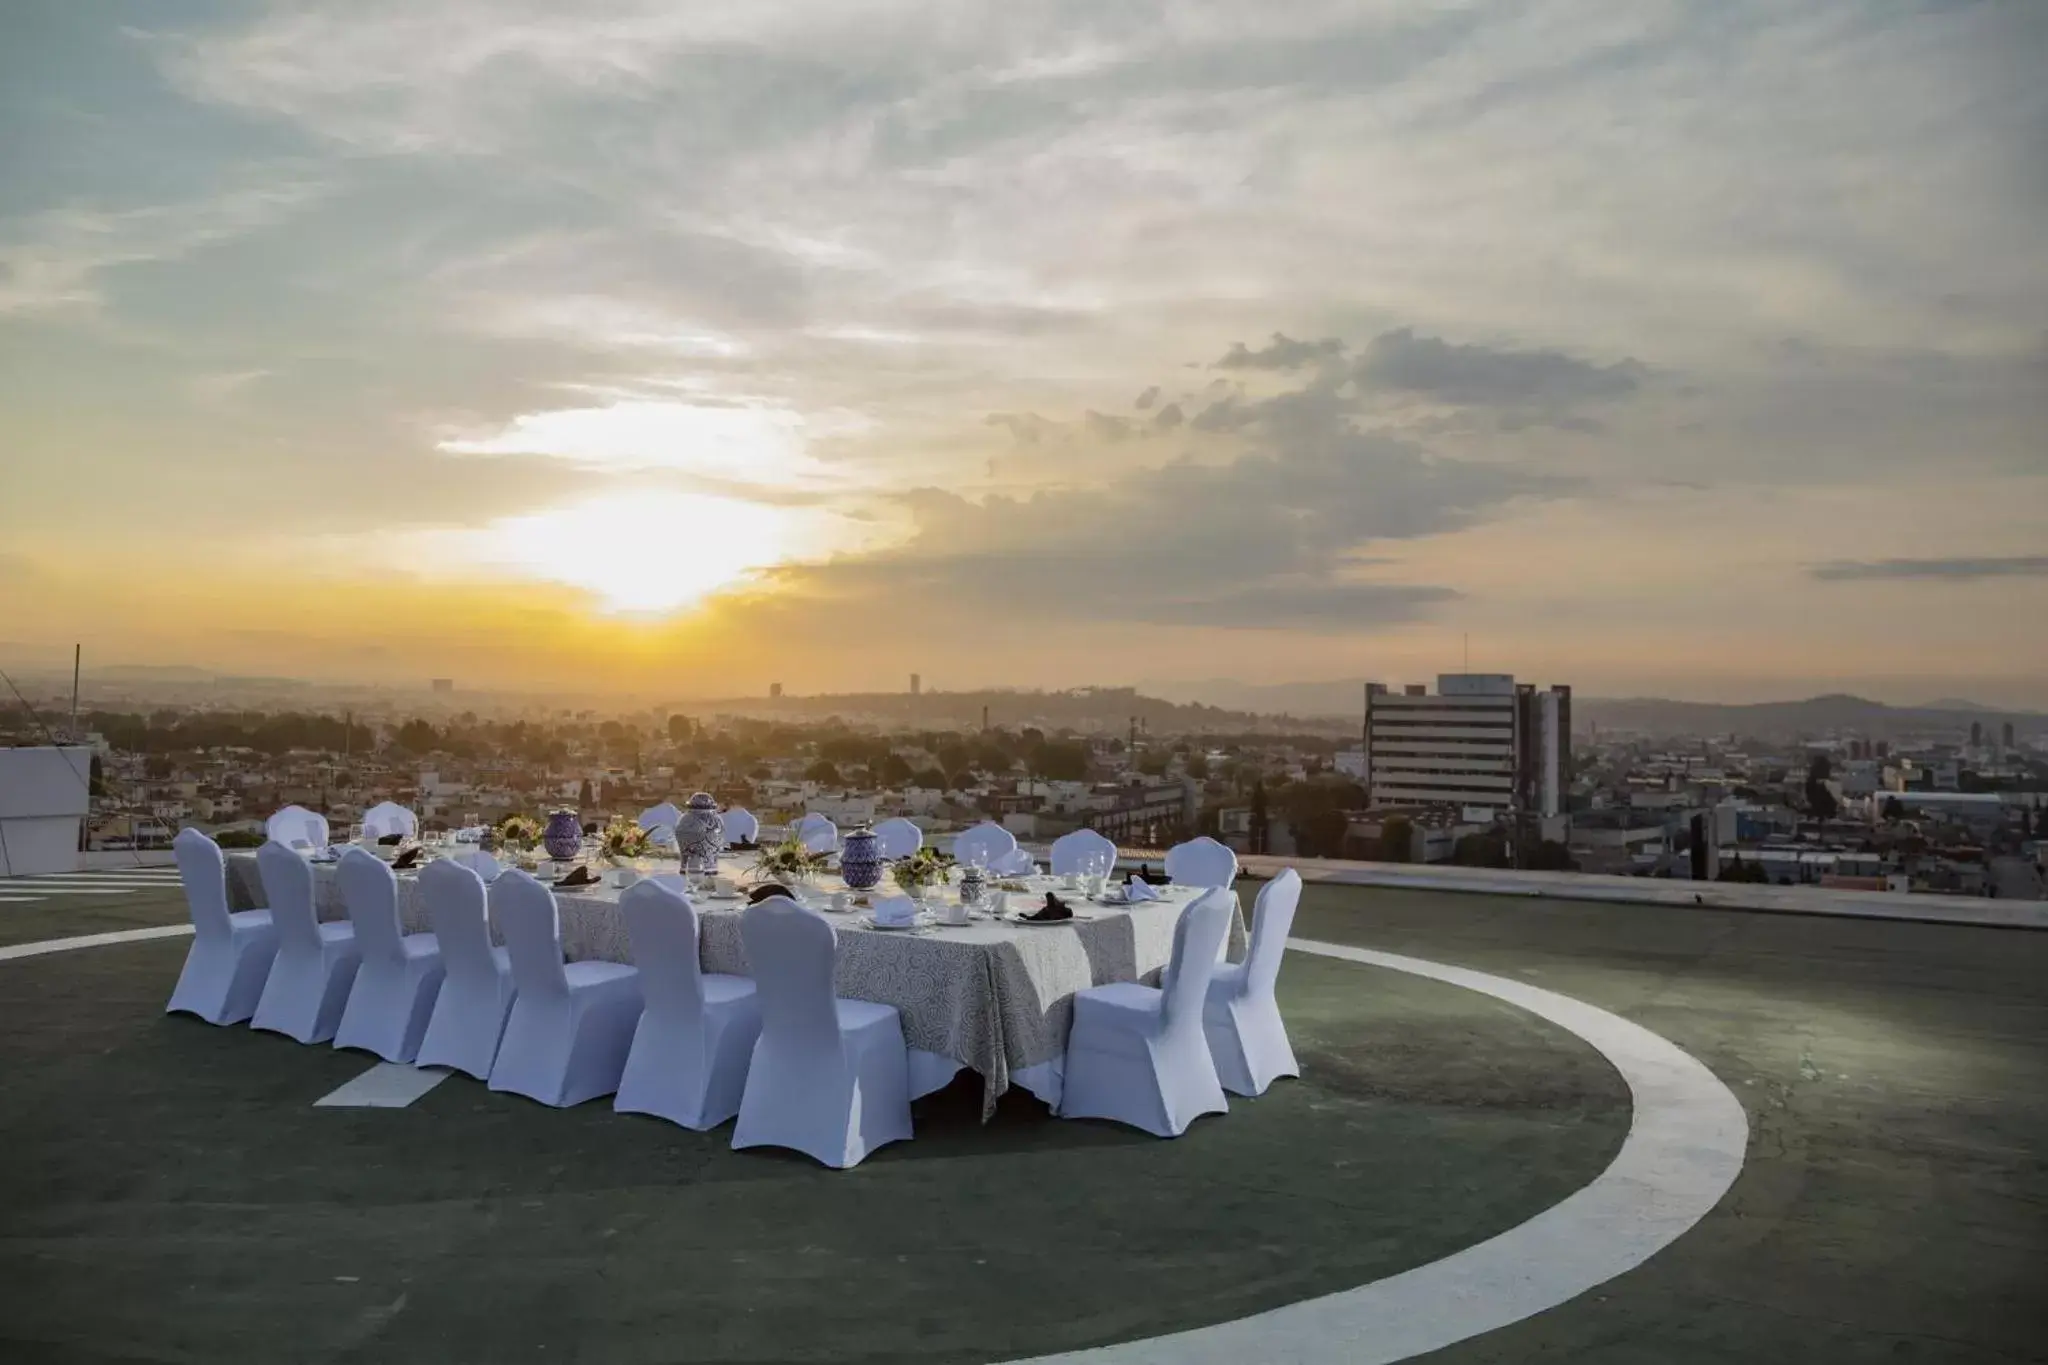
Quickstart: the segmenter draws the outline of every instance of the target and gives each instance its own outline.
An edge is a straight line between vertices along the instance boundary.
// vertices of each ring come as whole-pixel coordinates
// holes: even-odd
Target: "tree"
[[[1380,861],[1404,863],[1413,861],[1413,823],[1407,816],[1394,815],[1387,818],[1383,823],[1378,843],[1377,856]]]
[[[149,778],[156,780],[168,779],[173,771],[173,762],[167,755],[151,754],[145,760],[145,775]]]
[[[1263,781],[1255,782],[1250,800],[1249,823],[1250,852],[1262,854],[1267,851],[1269,832],[1269,817],[1267,799]]]
[[[90,757],[89,776],[89,796],[97,797],[105,795],[105,788],[102,757],[96,752]],[[2024,821],[2024,810],[2021,815]]]
[[[1505,837],[1496,831],[1482,831],[1459,838],[1453,848],[1452,862],[1460,866],[1503,868],[1508,865]]]
[[[1894,821],[1906,818],[1906,811],[1902,801],[1897,795],[1886,797],[1882,809],[1882,814],[1885,819]]]
[[[667,719],[667,736],[672,743],[681,744],[689,740],[693,732],[693,723],[687,715],[673,714]]]
[[[913,779],[915,785],[920,788],[941,791],[949,789],[949,783],[945,773],[936,768],[928,768],[918,772]]]
[[[1831,771],[1829,760],[1825,754],[1816,754],[1811,762],[1805,786],[1808,809],[1822,822],[1832,820],[1838,812],[1839,804],[1827,784]]]
[[[1564,844],[1554,840],[1543,840],[1530,851],[1527,865],[1530,870],[1569,872],[1578,871],[1578,865]]]
[[[591,783],[587,778],[580,783],[578,802],[579,809],[589,808],[594,805],[594,795]]]
[[[1057,781],[1085,781],[1088,770],[1088,752],[1084,744],[1053,743],[1044,745],[1037,749],[1030,761],[1033,772],[1040,777]]]
[[[1318,858],[1336,858],[1343,857],[1345,841],[1349,826],[1349,817],[1343,810],[1327,809],[1312,814],[1295,826],[1294,832],[1297,852],[1300,856]]]
[[[892,752],[880,762],[879,778],[886,786],[899,787],[910,783],[914,777],[914,772],[908,761],[901,756]]]
[[[828,760],[821,758],[806,769],[805,776],[807,780],[826,786],[835,786],[840,784],[841,780],[840,774],[836,766]]]
[[[393,737],[394,746],[404,751],[416,754],[425,754],[434,750],[438,737],[433,725],[422,719],[414,718],[398,728]]]

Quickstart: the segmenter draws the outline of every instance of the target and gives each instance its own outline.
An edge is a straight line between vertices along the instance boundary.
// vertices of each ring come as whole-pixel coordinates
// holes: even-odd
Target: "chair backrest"
[[[389,865],[370,852],[354,847],[345,850],[335,873],[349,920],[354,927],[357,944],[364,960],[403,961],[402,932],[398,913],[396,879]]]
[[[904,858],[917,851],[923,844],[923,830],[910,820],[900,816],[881,821],[873,829],[881,856],[888,859]]]
[[[1033,875],[1037,870],[1036,860],[1029,851],[1020,846],[1009,853],[991,861],[988,870],[1000,876],[1010,876]]]
[[[815,853],[836,851],[839,847],[839,832],[835,823],[823,814],[811,813],[802,817],[794,826],[793,831],[807,850]]]
[[[835,998],[836,931],[821,913],[804,908],[785,896],[771,896],[744,909],[740,929],[760,1002],[763,1039],[790,1049],[841,1050]]]
[[[515,869],[500,877],[491,890],[497,923],[509,953],[514,984],[520,995],[535,999],[563,999],[569,994],[560,941],[558,910],[553,892],[525,872]]]
[[[955,837],[952,850],[953,857],[962,864],[971,864],[978,853],[985,865],[1013,851],[1017,846],[1014,834],[1000,825],[990,822],[984,822]]]
[[[744,808],[734,807],[721,814],[725,837],[728,843],[744,841],[751,842],[757,840],[759,832],[759,819]]]
[[[389,801],[380,803],[363,813],[362,822],[364,836],[375,839],[395,834],[407,838],[417,837],[419,823],[417,814],[405,807]]]
[[[1246,960],[1243,989],[1245,995],[1269,995],[1273,993],[1286,943],[1300,898],[1302,883],[1298,872],[1288,867],[1262,888],[1255,902],[1254,919]]]
[[[444,860],[457,864],[473,872],[486,883],[495,879],[505,868],[491,853],[478,849],[470,849],[456,854],[452,858]]]
[[[1201,836],[1168,849],[1165,858],[1165,870],[1169,878],[1177,884],[1211,888],[1232,886],[1236,879],[1238,867],[1235,852],[1209,836]]]
[[[1107,856],[1108,870],[1113,869],[1118,853],[1117,845],[1096,830],[1083,828],[1061,836],[1052,843],[1050,851],[1051,872],[1055,875],[1067,875],[1079,872],[1083,861],[1090,857]]]
[[[231,923],[225,883],[225,857],[216,842],[196,828],[186,827],[173,840],[174,856],[197,938],[226,940],[231,934]]]
[[[498,969],[493,959],[485,883],[476,870],[460,858],[429,863],[419,874],[418,883],[447,974],[455,980],[480,983],[494,980]]]
[[[704,1001],[701,977],[699,916],[687,896],[650,877],[632,884],[620,897],[620,912],[626,926],[647,1009],[663,1019],[696,1019],[702,1015]]]
[[[259,848],[256,855],[259,875],[277,932],[280,948],[318,952],[320,942],[315,901],[315,879],[311,864],[299,853],[273,838]]]
[[[1195,898],[1182,913],[1176,925],[1165,996],[1162,1002],[1162,1028],[1172,1030],[1178,1021],[1186,1021],[1184,1025],[1200,1028],[1205,998],[1228,932],[1232,907],[1231,893],[1222,889],[1213,889]]]
[[[664,827],[672,832],[680,820],[682,812],[674,803],[666,801],[641,812],[637,821],[639,827],[643,830],[652,830]]]
[[[298,805],[287,805],[271,815],[266,822],[266,838],[291,847],[305,846],[316,849],[325,848],[330,841],[329,826],[324,816]]]

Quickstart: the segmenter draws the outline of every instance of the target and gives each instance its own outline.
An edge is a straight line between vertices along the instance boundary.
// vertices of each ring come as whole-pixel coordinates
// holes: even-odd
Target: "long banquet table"
[[[838,932],[836,986],[842,996],[893,1005],[899,1010],[911,1055],[913,1096],[945,1086],[963,1066],[983,1077],[983,1118],[993,1115],[999,1097],[1015,1084],[1057,1107],[1074,994],[1085,987],[1129,980],[1154,980],[1171,956],[1174,924],[1199,887],[1164,886],[1161,900],[1124,907],[1087,903],[1078,891],[1060,892],[1082,918],[1060,926],[1032,927],[981,919],[959,927],[939,925],[912,932],[868,929],[858,913],[827,913]],[[598,886],[556,893],[565,958],[634,961],[614,887]],[[699,899],[701,960],[704,970],[748,976],[750,971],[740,933],[741,900]],[[236,852],[227,859],[230,907],[240,910],[267,905],[254,853]],[[347,918],[333,863],[315,863],[316,909],[323,921]],[[415,875],[398,872],[400,917],[408,933],[431,929]],[[1233,960],[1243,956],[1247,936],[1241,908],[1235,908],[1226,951]],[[737,863],[722,868],[722,877],[742,881],[747,871]],[[827,897],[839,884],[828,878],[818,890]]]

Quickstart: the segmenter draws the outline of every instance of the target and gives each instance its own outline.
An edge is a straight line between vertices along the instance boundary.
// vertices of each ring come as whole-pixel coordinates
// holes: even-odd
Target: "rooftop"
[[[401,1109],[314,1108],[368,1059],[161,1013],[185,945],[173,936],[0,960],[2,1282],[9,1286],[0,1357],[28,1361],[1000,1361],[1111,1346],[1221,1325],[1368,1284],[1395,1306],[1417,1271],[1544,1216],[1556,1235],[1529,1269],[1587,1258],[1630,1228],[1564,1232],[1556,1208],[1603,1174],[1650,1105],[1588,1038],[1483,988],[1333,955],[1362,947],[1556,993],[1649,1030],[1701,1062],[1741,1102],[1748,1148],[1734,1183],[1705,1216],[1638,1266],[1577,1297],[1429,1356],[1436,1362],[2033,1359],[2041,1341],[2036,1275],[2047,1258],[2048,935],[2017,929],[1311,881],[1279,988],[1305,1075],[1165,1143],[1104,1124],[1058,1121],[1015,1093],[984,1129],[972,1089],[957,1087],[917,1104],[917,1136],[844,1173],[590,1105],[553,1112],[454,1078]],[[183,923],[176,885],[140,876],[0,885],[0,945]],[[1383,1340],[1319,1336],[1313,1317],[1275,1315],[1300,1361],[1392,1359]],[[1211,1332],[1086,1360],[1199,1360],[1226,1338]]]

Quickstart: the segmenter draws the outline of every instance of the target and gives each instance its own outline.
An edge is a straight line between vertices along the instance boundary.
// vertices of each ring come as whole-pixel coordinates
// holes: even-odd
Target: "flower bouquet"
[[[542,831],[539,822],[528,816],[515,814],[506,816],[498,822],[494,831],[499,847],[509,851],[521,851],[533,848],[540,842]]]
[[[828,864],[828,855],[807,849],[800,838],[792,836],[760,851],[752,867],[757,880],[790,883],[806,881],[821,873]]]
[[[954,860],[935,848],[926,846],[905,857],[895,860],[892,869],[897,885],[902,891],[915,899],[922,900],[934,885],[944,885]]]
[[[623,865],[650,852],[649,832],[630,819],[618,816],[607,824],[600,835],[600,851],[606,860],[615,865]]]

